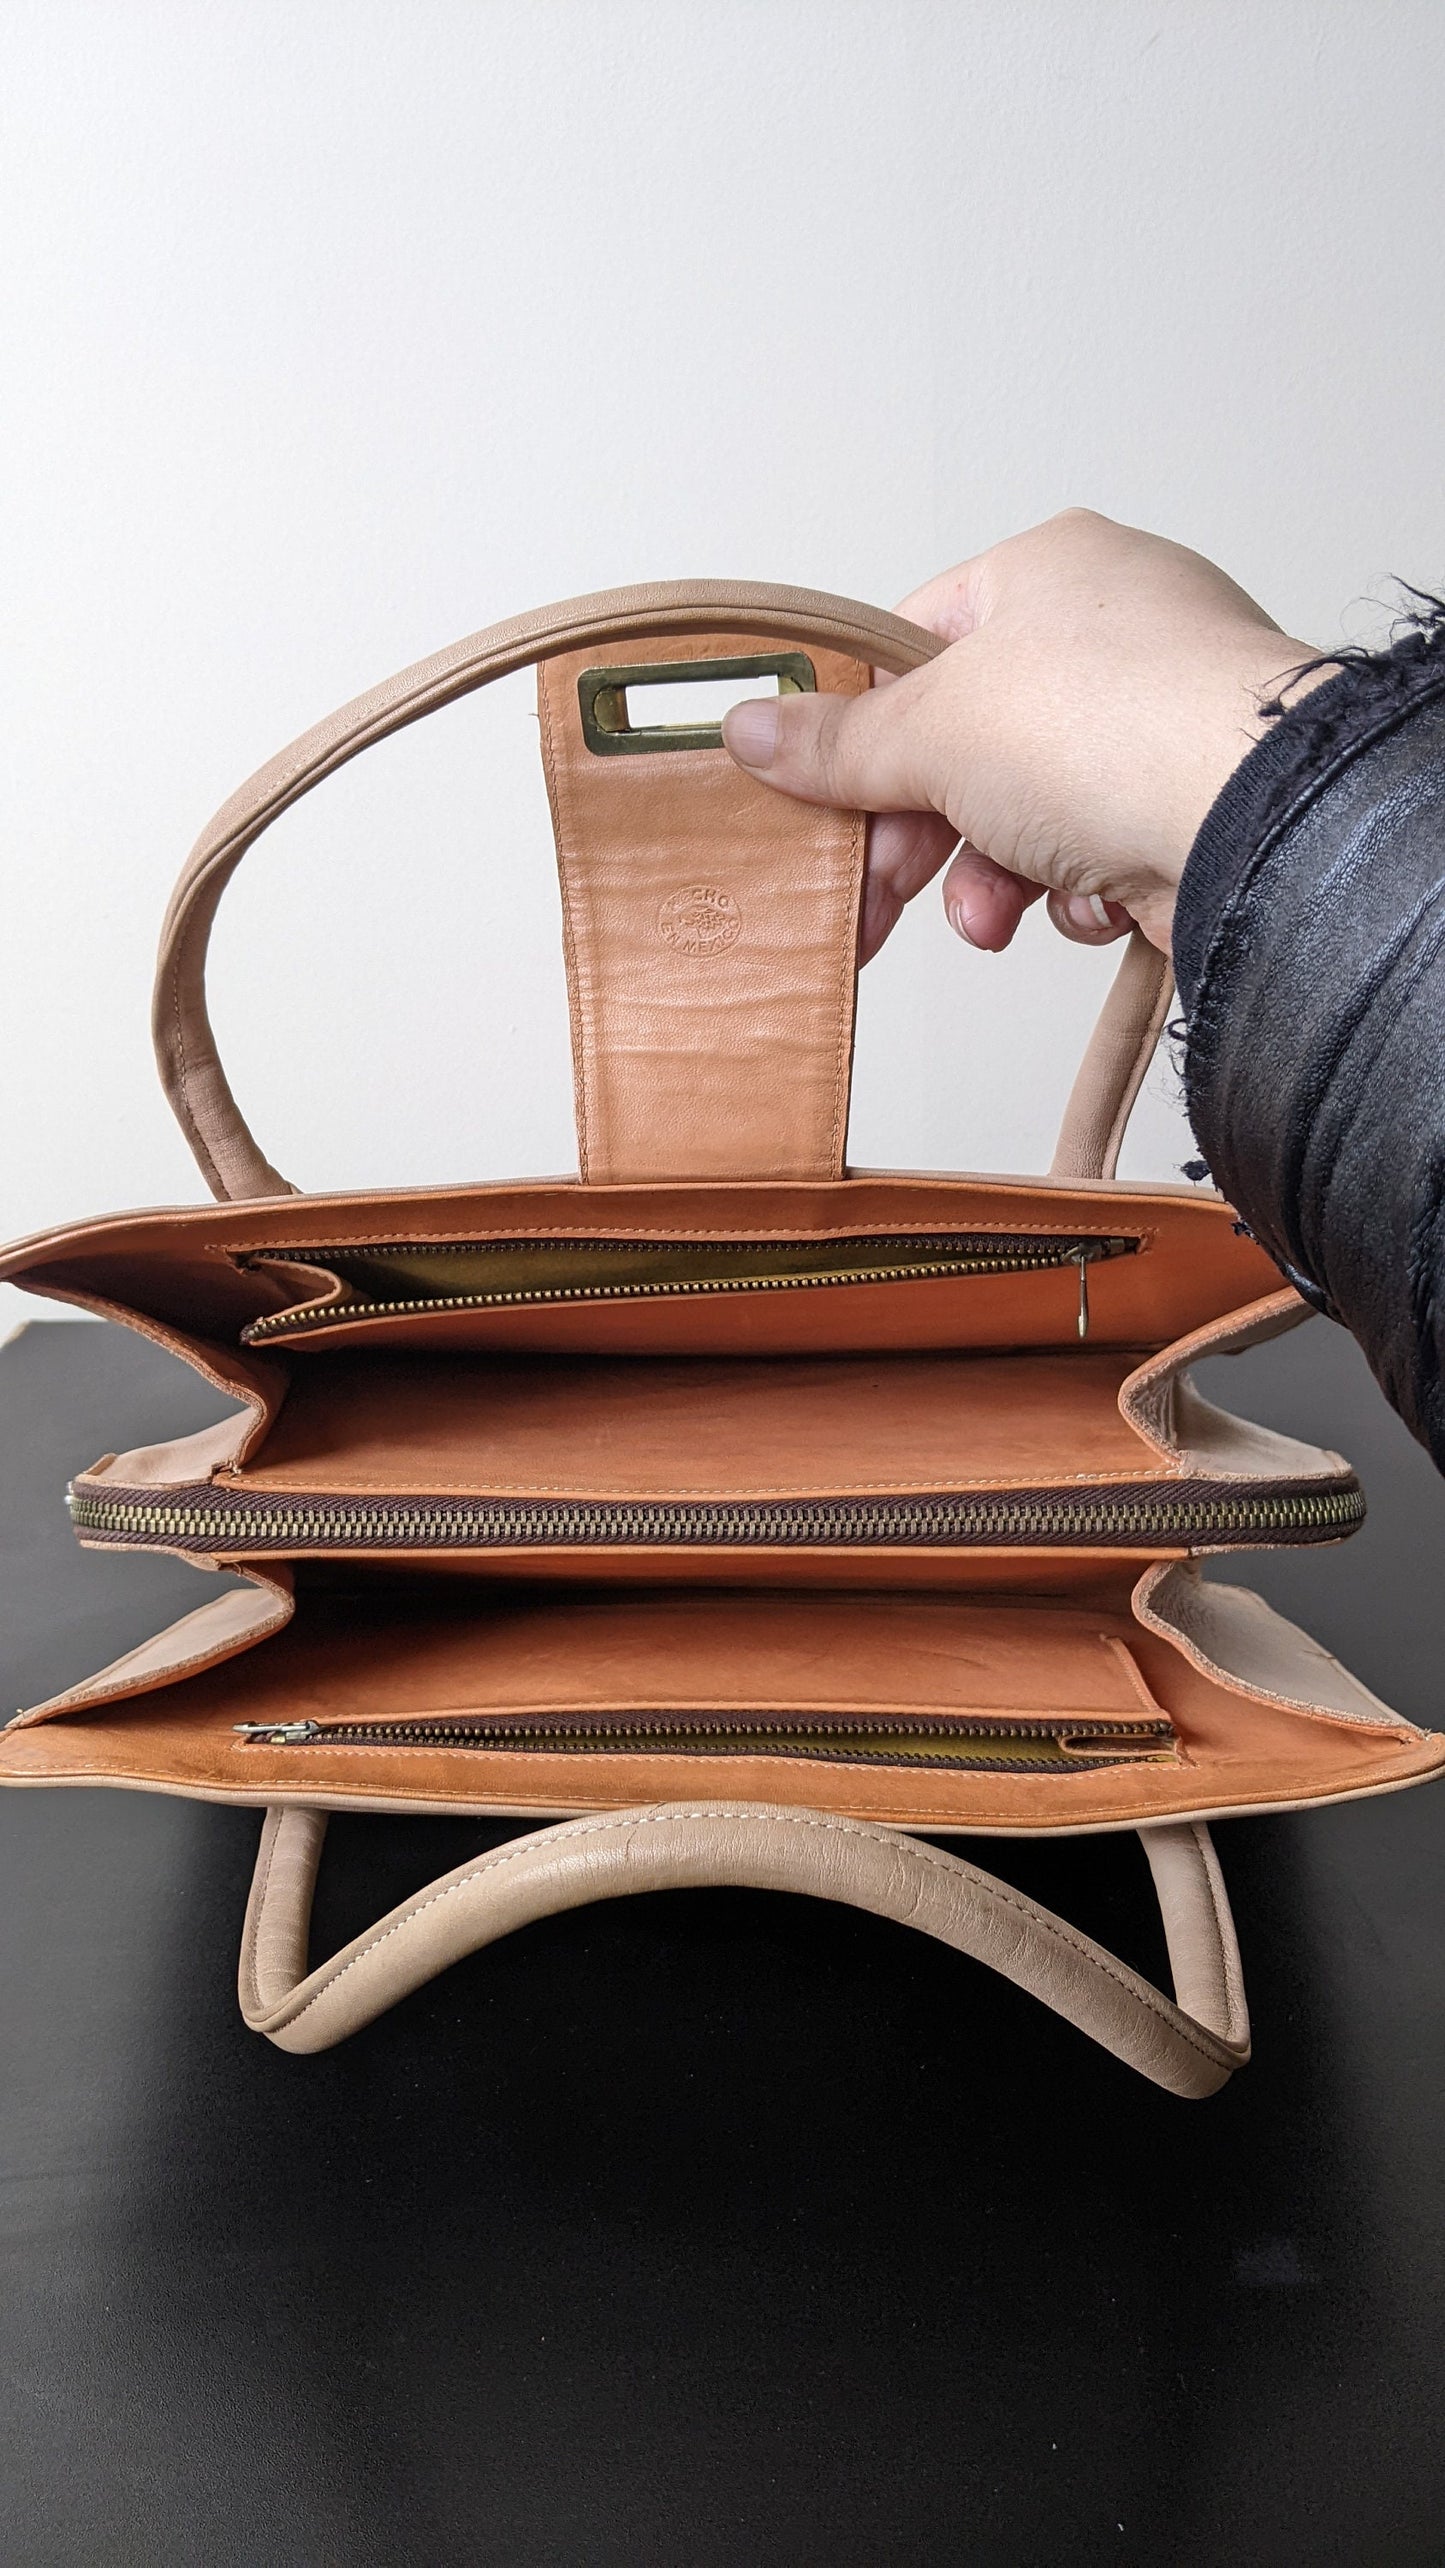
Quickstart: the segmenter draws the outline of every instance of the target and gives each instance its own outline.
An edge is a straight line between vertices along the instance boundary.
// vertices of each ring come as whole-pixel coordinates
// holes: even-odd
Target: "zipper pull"
[[[1088,1293],[1088,1266],[1097,1251],[1090,1245],[1080,1244],[1074,1253],[1078,1270],[1079,1288],[1077,1331],[1080,1341],[1087,1339],[1090,1323],[1090,1315]]]
[[[314,1720],[305,1719],[290,1722],[244,1723],[233,1725],[234,1732],[249,1742],[285,1745],[309,1743],[321,1734],[320,1724]]]

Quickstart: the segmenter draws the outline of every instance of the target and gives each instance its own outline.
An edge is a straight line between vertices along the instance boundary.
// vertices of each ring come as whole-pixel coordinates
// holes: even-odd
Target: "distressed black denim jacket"
[[[1205,820],[1183,876],[1174,932],[1175,967],[1187,1026],[1185,1081],[1190,1120],[1213,1177],[1292,1283],[1358,1338],[1387,1396],[1445,1469],[1445,660],[1445,612],[1434,612],[1383,654],[1348,656],[1337,675],[1280,715],[1231,780]]]

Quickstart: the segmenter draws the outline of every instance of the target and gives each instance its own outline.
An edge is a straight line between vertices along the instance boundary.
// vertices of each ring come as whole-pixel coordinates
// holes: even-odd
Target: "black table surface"
[[[1265,2563],[1402,2568],[1445,2560],[1445,1795],[1429,1790],[1217,1831],[1244,1947],[1258,2056],[1219,2098],[1190,2105],[1158,2093],[1018,1992],[920,1936],[806,1900],[728,1892],[628,1899],[545,1923],[468,1961],[335,2053],[294,2060],[244,2032],[235,2008],[234,1957],[259,1822],[252,1813],[121,1791],[0,1793],[0,2335],[6,2568],[114,2562],[500,2568],[887,2568],[887,2563]],[[76,1551],[59,1500],[65,1477],[100,1453],[204,1424],[215,1395],[152,1347],[111,1328],[39,1323],[0,1353],[7,1705],[38,1699],[201,1600],[187,1567]],[[1445,1493],[1338,1331],[1318,1323],[1207,1373],[1215,1398],[1351,1452],[1372,1501],[1366,1529],[1339,1551],[1253,1560],[1240,1572],[1412,1717],[1439,1716],[1445,1619]],[[334,1821],[317,1918],[318,1951],[506,1829],[356,1817]],[[1164,1968],[1136,1840],[969,1848],[1144,1966]]]

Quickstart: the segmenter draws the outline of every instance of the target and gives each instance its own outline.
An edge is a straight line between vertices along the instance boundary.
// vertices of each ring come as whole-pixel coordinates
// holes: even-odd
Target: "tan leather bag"
[[[811,592],[705,582],[592,597],[490,629],[350,705],[253,778],[199,841],[166,919],[154,1017],[162,1077],[218,1204],[101,1220],[26,1243],[0,1273],[124,1322],[178,1353],[240,1405],[205,1434],[96,1462],[71,1493],[83,1543],[171,1552],[246,1580],[3,1732],[0,1780],[140,1786],[267,1808],[240,1969],[245,2020],[295,2052],[331,2045],[455,1959],[541,1914],[635,1890],[723,1883],[807,1892],[893,1916],[991,1964],[1168,2089],[1212,2092],[1249,2053],[1237,1951],[1206,1820],[1391,1790],[1441,1770],[1445,1740],[1401,1720],[1251,1593],[1200,1574],[1208,1551],[1338,1538],[1363,1503],[1345,1461],[1224,1416],[1190,1388],[1189,1361],[1293,1325],[1303,1308],[1212,1193],[1114,1179],[1119,1143],[1168,1001],[1164,964],[1138,939],[1126,951],[1044,1179],[849,1172],[845,1156],[863,821],[772,795],[736,771],[707,726],[647,727],[639,689],[725,674],[845,691],[922,664],[939,646],[897,618]],[[205,1010],[206,939],[230,872],[270,820],[372,741],[533,660],[563,892],[581,1179],[305,1198],[261,1154],[226,1084]],[[314,1970],[306,1953],[311,1889],[329,1809],[567,1817],[459,1867]],[[1162,1902],[1175,1999],[934,1839],[1138,1828]]]

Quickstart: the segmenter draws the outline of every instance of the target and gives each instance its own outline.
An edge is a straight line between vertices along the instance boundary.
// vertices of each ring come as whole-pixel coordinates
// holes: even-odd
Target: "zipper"
[[[913,1237],[858,1236],[836,1240],[664,1242],[601,1239],[558,1242],[507,1240],[452,1244],[252,1252],[252,1267],[301,1262],[330,1270],[351,1289],[352,1299],[265,1314],[242,1330],[242,1344],[362,1320],[458,1311],[729,1294],[1027,1273],[1076,1265],[1079,1283],[1077,1335],[1088,1336],[1088,1269],[1100,1260],[1138,1253],[1139,1237],[967,1233]],[[476,1289],[401,1295],[375,1290],[390,1268],[413,1283],[429,1264],[439,1269],[471,1261],[496,1261],[503,1272]],[[513,1284],[506,1281],[506,1262],[526,1257],[558,1272],[559,1281]],[[619,1261],[614,1277],[589,1277],[591,1262]],[[703,1264],[702,1272],[674,1272],[691,1261]]]
[[[236,1491],[217,1483],[173,1492],[164,1502],[149,1493],[72,1488],[68,1497],[74,1529],[81,1540],[246,1557],[263,1551],[414,1550],[648,1545],[1066,1547],[1307,1543],[1340,1539],[1363,1521],[1366,1501],[1351,1473],[1327,1485],[1274,1482],[1247,1486],[1192,1480],[986,1493],[752,1501],[389,1500],[363,1503],[341,1496]]]
[[[458,1715],[415,1721],[320,1721],[312,1719],[234,1724],[235,1732],[247,1745],[453,1749],[603,1755],[769,1756],[831,1762],[918,1766],[962,1771],[1071,1772],[1174,1757],[1174,1733],[1167,1718],[1116,1720],[1083,1715],[1025,1724],[984,1716],[674,1713],[622,1719],[582,1714]]]

